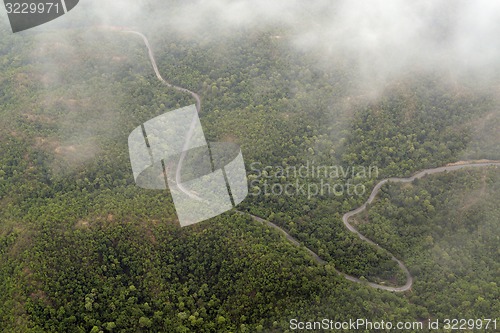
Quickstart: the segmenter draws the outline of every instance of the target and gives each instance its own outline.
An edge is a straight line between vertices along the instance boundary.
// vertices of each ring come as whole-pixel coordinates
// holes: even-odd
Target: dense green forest
[[[442,175],[434,175],[406,185],[390,184],[384,187],[379,198],[367,212],[357,218],[360,229],[364,234],[378,242],[407,263],[416,279],[410,301],[423,306],[433,304],[433,316],[440,317],[445,315],[471,317],[498,317],[500,291],[498,287],[498,272],[500,268],[498,260],[498,223],[500,219],[499,198],[499,177],[498,166],[489,169],[479,170],[456,171]]]
[[[97,28],[39,32],[13,36],[3,22],[0,28],[0,298],[0,332],[290,332],[288,320],[328,318],[341,321],[358,318],[399,321],[425,321],[429,318],[495,318],[499,309],[498,264],[499,178],[498,169],[463,171],[423,179],[406,186],[389,184],[359,222],[361,231],[404,260],[416,280],[411,292],[397,294],[346,281],[334,269],[371,281],[400,284],[404,276],[386,252],[361,241],[342,225],[342,214],[362,204],[377,181],[388,176],[407,176],[423,168],[438,166],[462,159],[500,159],[497,103],[494,92],[466,80],[451,83],[435,73],[417,71],[398,78],[375,99],[353,94],[356,79],[343,62],[324,70],[310,55],[292,51],[287,43],[271,37],[283,33],[279,27],[235,32],[217,41],[207,35],[149,33],[161,73],[168,81],[199,93],[203,101],[200,117],[208,141],[232,141],[242,146],[252,193],[239,208],[275,222],[329,263],[318,266],[304,248],[294,246],[273,229],[233,211],[193,226],[180,229],[169,192],[145,190],[135,186],[128,157],[127,136],[135,127],[157,115],[195,102],[187,95],[166,87],[155,78],[142,39],[130,34]],[[367,190],[360,195],[300,194],[292,196],[261,194],[267,182],[317,184],[332,178],[288,175],[266,178],[250,168],[253,163],[277,172],[281,168],[314,165],[377,167],[380,172],[369,177],[341,175],[333,182],[359,184]]]

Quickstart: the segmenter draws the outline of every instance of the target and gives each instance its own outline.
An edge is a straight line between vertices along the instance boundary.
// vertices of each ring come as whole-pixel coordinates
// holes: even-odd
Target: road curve
[[[350,281],[364,284],[374,288],[394,292],[403,292],[411,289],[413,282],[413,278],[408,269],[401,260],[397,259],[391,252],[383,248],[363,235],[353,226],[349,222],[349,218],[365,210],[368,204],[372,203],[374,199],[384,184],[388,182],[395,182],[408,183],[426,176],[427,175],[457,170],[464,168],[471,167],[500,166],[500,162],[496,161],[492,161],[475,163],[473,160],[466,163],[458,162],[463,164],[453,165],[449,165],[441,167],[423,170],[408,178],[395,178],[395,177],[384,179],[376,184],[366,202],[361,206],[351,211],[344,214],[342,218],[343,222],[347,229],[356,234],[363,240],[378,248],[388,252],[392,260],[394,260],[406,275],[406,283],[402,286],[397,287],[387,286],[371,282],[363,281],[358,278],[336,270],[338,274],[343,276]],[[300,242],[279,226],[269,221],[255,215],[250,214],[253,219],[259,222],[266,224],[282,233],[293,245],[300,246]],[[319,257],[316,253],[305,246],[306,250],[318,264],[326,264],[327,262]]]
[[[353,226],[349,223],[349,219],[353,216],[365,210],[368,204],[372,202],[384,184],[388,182],[410,183],[427,175],[457,170],[470,167],[500,166],[500,161],[481,161],[477,163],[474,161],[468,161],[464,163],[458,162],[452,165],[423,170],[408,178],[398,178],[394,177],[384,179],[379,182],[375,186],[366,202],[361,206],[343,215],[342,220],[347,229],[356,234],[363,240],[378,248],[388,252],[391,257],[405,273],[407,280],[404,286],[396,287],[387,286],[361,280],[355,277],[336,270],[338,274],[343,276],[350,281],[364,284],[374,288],[394,292],[403,292],[411,289],[413,282],[413,278],[407,267],[389,251],[383,248],[363,235]],[[201,112],[201,99],[198,94],[190,90],[172,84],[163,79],[158,69],[150,43],[145,35],[136,31],[118,29],[122,32],[136,34],[142,38],[148,50],[148,54],[154,71],[158,79],[165,85],[178,91],[190,94],[196,101],[197,114]],[[178,188],[191,197],[198,200],[202,200],[194,194],[185,189],[180,180],[180,173],[182,166],[198,117],[195,115],[185,139],[184,148],[177,167],[176,174],[176,181]],[[297,246],[302,244],[292,236],[285,230],[279,226],[269,221],[255,215],[249,214],[254,220],[265,224],[280,232],[293,244]],[[312,256],[313,260],[319,264],[326,264],[327,262],[319,257],[320,256],[310,249],[305,247],[306,251]],[[244,212],[238,211],[238,213],[245,214]],[[110,30],[118,30],[113,28]]]
[[[157,78],[165,85],[178,91],[190,94],[196,100],[196,105],[197,113],[201,113],[201,98],[197,93],[182,87],[174,85],[168,82],[161,76],[150,44],[146,36],[138,31],[128,30],[120,30],[121,32],[134,34],[140,36],[144,42],[147,49],[150,61]],[[194,114],[190,127],[185,137],[183,148],[179,159],[179,163],[177,164],[175,181],[177,186],[180,190],[191,198],[200,201],[204,201],[200,197],[186,189],[182,183],[181,178],[181,172],[184,160],[189,149],[189,145],[199,119],[198,114]]]
[[[468,167],[500,166],[500,162],[495,161],[475,163],[472,160],[471,163],[466,163],[446,166],[423,170],[408,178],[397,178],[395,177],[384,179],[377,183],[366,202],[361,206],[356,209],[344,214],[342,219],[344,224],[350,231],[355,233],[363,240],[371,244],[380,249],[387,251],[391,257],[405,273],[407,280],[404,286],[398,287],[389,287],[373,283],[369,283],[372,287],[392,291],[400,292],[409,290],[411,287],[413,282],[413,278],[408,269],[401,260],[397,259],[391,252],[383,248],[360,233],[354,226],[349,223],[349,219],[353,216],[358,214],[366,209],[367,205],[371,203],[379,192],[383,185],[388,182],[403,183],[413,182],[415,179],[419,179],[428,175],[433,174],[457,170]]]

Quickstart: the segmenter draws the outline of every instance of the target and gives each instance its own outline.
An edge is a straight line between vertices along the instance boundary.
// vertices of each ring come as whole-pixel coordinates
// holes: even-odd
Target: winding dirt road
[[[365,210],[368,204],[372,203],[382,186],[388,182],[403,183],[408,183],[426,176],[433,174],[473,167],[500,166],[500,161],[492,161],[486,162],[482,161],[478,163],[471,161],[464,163],[461,161],[456,165],[451,165],[430,169],[423,170],[408,178],[390,178],[384,179],[377,183],[366,202],[361,206],[356,209],[344,214],[342,218],[343,222],[347,229],[356,234],[363,240],[382,250],[386,251],[406,275],[406,282],[403,286],[395,287],[383,285],[371,282],[363,281],[358,278],[336,270],[338,274],[343,276],[350,281],[365,284],[374,288],[394,292],[403,292],[411,289],[413,282],[413,278],[408,269],[401,260],[397,259],[391,252],[383,248],[363,235],[353,226],[349,223],[349,219],[353,216]],[[250,214],[254,220],[266,224],[282,233],[291,243],[297,246],[302,244],[292,236],[285,230],[273,223],[260,217]],[[306,250],[318,264],[328,263],[319,257],[316,253],[305,246]]]
[[[190,127],[185,137],[181,154],[179,158],[179,163],[177,164],[175,181],[177,186],[180,190],[191,198],[200,201],[204,200],[184,187],[181,180],[181,172],[184,160],[189,149],[189,145],[198,121],[198,115],[195,113],[191,122]],[[124,30],[121,32],[134,34],[140,36],[143,40],[148,51],[149,58],[157,78],[165,85],[178,91],[190,94],[196,100],[196,105],[197,113],[201,113],[201,98],[197,93],[182,87],[174,85],[168,82],[161,76],[150,44],[146,36],[139,32],[131,30]]]
[[[378,248],[388,252],[391,257],[405,273],[407,279],[405,285],[398,287],[387,286],[371,282],[363,281],[355,277],[336,270],[338,274],[343,276],[350,281],[364,284],[374,288],[394,292],[403,292],[411,289],[413,282],[413,277],[402,261],[398,259],[391,253],[363,235],[353,226],[349,223],[349,219],[353,216],[365,210],[368,204],[372,202],[384,184],[388,182],[403,183],[408,183],[426,176],[427,175],[473,167],[500,166],[500,161],[483,161],[469,161],[465,162],[461,161],[453,164],[441,167],[423,170],[408,178],[390,178],[384,179],[377,183],[366,202],[361,206],[356,209],[344,214],[342,218],[343,222],[347,229],[356,234],[363,240]],[[146,36],[139,32],[130,30],[119,30],[125,33],[130,33],[140,36],[143,40],[148,50],[149,57],[154,71],[158,79],[165,85],[178,91],[190,94],[196,101],[196,108],[198,113],[201,113],[201,99],[198,94],[185,88],[174,85],[164,80],[159,71],[157,66],[151,46]],[[178,188],[191,197],[200,200],[196,195],[190,192],[182,186],[180,179],[180,173],[187,149],[197,122],[198,117],[195,115],[185,139],[184,148],[176,172],[176,181]],[[249,214],[254,220],[263,223],[280,232],[293,244],[297,246],[301,246],[300,242],[279,226],[269,221],[255,215]],[[315,262],[319,264],[326,264],[327,262],[319,257],[320,256],[310,249],[305,247],[306,251],[310,254]],[[244,212],[237,211],[242,214],[248,214]]]
[[[397,259],[392,253],[377,244],[363,235],[353,226],[349,223],[349,219],[353,216],[365,210],[368,204],[372,203],[374,199],[384,184],[388,182],[403,183],[413,182],[415,179],[419,179],[428,175],[457,170],[470,167],[500,166],[500,162],[495,161],[475,163],[471,161],[472,162],[455,165],[451,165],[430,169],[425,169],[408,178],[390,178],[384,179],[377,183],[366,202],[361,206],[356,209],[344,214],[342,219],[344,224],[350,231],[355,233],[363,240],[371,244],[380,249],[387,251],[391,257],[405,273],[407,280],[404,286],[398,287],[390,287],[372,283],[367,283],[372,287],[385,290],[399,292],[410,290],[413,282],[413,278],[408,269],[401,260]],[[360,282],[358,279],[354,278],[355,282]],[[353,277],[347,278],[351,280]]]

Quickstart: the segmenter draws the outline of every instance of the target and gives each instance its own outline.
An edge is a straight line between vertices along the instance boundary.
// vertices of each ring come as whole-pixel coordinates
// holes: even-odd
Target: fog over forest
[[[90,0],[81,2],[81,11],[105,24],[112,24],[137,26],[150,32],[167,32],[172,29],[187,32],[209,34],[216,38],[221,34],[230,33],[235,28],[251,28],[269,25],[280,26],[286,32],[289,43],[301,51],[311,51],[325,64],[338,57],[347,57],[357,65],[363,80],[385,79],[414,68],[448,71],[452,73],[470,75],[471,71],[483,77],[487,76],[500,65],[500,45],[497,41],[500,34],[500,3],[494,0],[460,1],[429,0],[416,2],[397,0],[353,1],[346,0],[342,1],[256,0],[210,0],[172,1],[161,8],[155,8],[154,1],[133,1]]]
[[[421,323],[447,318],[475,318],[480,321],[496,317],[500,310],[498,280],[500,173],[500,0],[431,0],[81,0],[75,8],[53,21],[13,34],[4,5],[0,7],[0,332],[38,333],[43,332],[290,332],[290,319],[311,320],[327,317],[340,322],[356,318]],[[155,190],[139,186],[132,167],[135,152],[141,150],[144,166],[152,165],[152,179],[166,180],[161,170],[176,174],[177,188],[183,162],[153,161],[153,149],[168,151],[171,136],[184,128],[166,120],[165,128],[148,129],[159,117],[197,102],[202,106],[191,120],[201,140],[198,118],[206,141],[230,143],[241,148],[245,166],[240,180],[248,180],[248,195],[235,208],[183,229],[171,187]],[[233,187],[212,146],[211,168],[224,175],[228,194]],[[132,149],[129,137],[138,130],[142,149]],[[189,147],[193,129],[185,130],[183,151]],[[194,172],[184,172],[192,181],[199,178]],[[191,187],[202,194],[205,185]]]
[[[494,0],[460,1],[429,0],[416,2],[398,0],[344,1],[254,0],[202,0],[161,2],[154,0],[133,1],[84,0],[73,10],[66,15],[28,33],[37,34],[37,30],[56,30],[60,27],[73,26],[80,28],[103,26],[117,26],[135,29],[144,33],[150,38],[154,49],[162,48],[154,42],[169,34],[179,34],[193,40],[199,40],[205,43],[220,43],[226,39],[237,38],[242,32],[271,31],[293,52],[305,54],[311,60],[311,65],[320,71],[329,72],[339,66],[349,68],[350,96],[363,96],[375,101],[397,84],[420,74],[430,74],[445,84],[463,91],[477,88],[498,99],[500,88],[500,45],[497,41],[500,34],[500,2]],[[95,39],[94,33],[90,30],[80,35],[80,41],[87,39],[89,43]],[[489,117],[499,118],[499,107],[491,110]],[[57,76],[57,66],[48,66],[47,71]],[[37,38],[41,46],[46,42],[46,36],[42,34]],[[479,130],[475,136],[491,137]],[[337,100],[331,100],[332,105],[344,102]],[[75,47],[71,51],[76,55],[80,51]],[[73,41],[67,40],[67,45],[74,45]],[[65,38],[63,34],[56,38]]]

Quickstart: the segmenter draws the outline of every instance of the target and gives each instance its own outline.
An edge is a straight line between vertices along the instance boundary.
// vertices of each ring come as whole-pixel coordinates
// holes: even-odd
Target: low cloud
[[[313,53],[324,66],[340,58],[353,64],[358,70],[360,80],[382,82],[415,69],[447,71],[457,75],[471,75],[471,71],[479,77],[490,78],[500,64],[500,44],[496,42],[500,33],[500,2],[494,0],[464,1],[427,0],[415,2],[392,0],[355,1],[350,0],[332,1],[323,0],[306,2],[295,0],[204,0],[160,2],[152,1],[133,1],[89,0],[82,7],[93,20],[102,24],[135,26],[151,32],[160,31],[176,31],[204,34],[230,34],[233,29],[260,27],[267,25],[278,26],[287,33],[286,39],[294,49]]]

